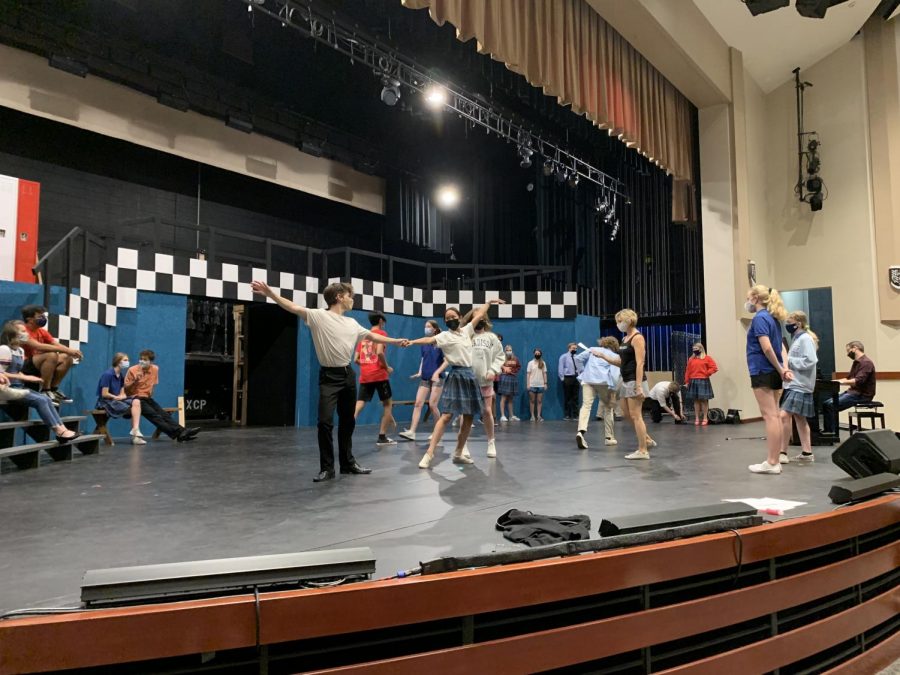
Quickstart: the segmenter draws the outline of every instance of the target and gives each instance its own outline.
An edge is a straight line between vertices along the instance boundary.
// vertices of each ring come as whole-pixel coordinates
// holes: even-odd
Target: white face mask
[[[122,369],[128,369],[130,366],[130,362],[127,360],[124,360],[120,361],[119,366]]]
[[[18,338],[19,342],[24,343],[28,341],[29,337],[28,333],[18,333]]]
[[[139,361],[140,366],[144,368],[146,368],[150,366],[150,361],[143,359]]]
[[[629,324],[625,322],[619,322],[616,324],[618,330],[623,333],[627,333],[627,332],[629,328]]]
[[[751,313],[756,313],[757,309],[755,303],[751,302],[750,300],[746,301],[744,307],[747,312],[753,314]]]
[[[434,328],[430,326],[426,326],[424,330],[425,335],[430,336],[434,335]]]

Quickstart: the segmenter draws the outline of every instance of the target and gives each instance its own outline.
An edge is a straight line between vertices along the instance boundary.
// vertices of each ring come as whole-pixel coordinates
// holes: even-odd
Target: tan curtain
[[[457,36],[462,42],[476,38],[479,52],[488,54],[559,100],[650,158],[680,181],[692,182],[692,163],[691,106],[687,99],[619,34],[582,0],[402,0],[404,6],[413,9],[428,8],[431,18],[441,26],[448,21],[457,28]],[[690,218],[690,205],[679,203],[678,196],[674,198],[677,219]],[[676,195],[686,194],[684,189],[676,189]]]

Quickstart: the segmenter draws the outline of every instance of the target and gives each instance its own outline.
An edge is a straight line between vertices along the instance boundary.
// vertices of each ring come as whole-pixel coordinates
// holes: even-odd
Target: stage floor
[[[357,427],[354,452],[360,463],[375,470],[368,476],[340,476],[332,482],[313,484],[319,462],[314,429],[272,428],[229,428],[205,431],[195,442],[183,445],[161,440],[136,448],[123,439],[113,447],[101,446],[101,454],[24,471],[11,470],[0,476],[0,506],[4,532],[0,549],[0,611],[28,607],[78,605],[82,573],[89,569],[370,545],[377,559],[377,577],[386,577],[435,557],[516,549],[494,529],[496,518],[512,507],[550,515],[589,514],[595,534],[603,517],[706,504],[725,498],[774,497],[808,503],[787,513],[789,518],[833,509],[826,495],[832,482],[849,478],[830,462],[831,447],[818,448],[815,465],[787,465],[781,476],[751,475],[745,467],[765,457],[762,423],[700,427],[650,423],[650,432],[659,442],[651,461],[627,461],[622,456],[636,447],[633,430],[617,422],[618,446],[603,447],[601,426],[593,421],[587,438],[592,448],[581,452],[574,443],[575,422],[505,423],[497,435],[498,459],[487,460],[483,428],[477,423],[469,447],[476,464],[463,468],[450,463],[451,435],[430,471],[416,468],[427,444],[404,442],[382,449],[375,446],[376,427]]]

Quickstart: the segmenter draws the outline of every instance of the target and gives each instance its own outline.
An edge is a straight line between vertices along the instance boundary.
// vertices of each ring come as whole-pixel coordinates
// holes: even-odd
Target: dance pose
[[[496,458],[495,431],[495,422],[493,410],[493,404],[495,393],[494,383],[499,376],[505,361],[504,349],[499,339],[492,331],[492,324],[486,316],[476,323],[474,327],[473,346],[473,369],[481,389],[483,403],[481,413],[483,423],[488,441],[486,457],[491,458]]]
[[[786,354],[782,341],[782,331],[780,323],[787,318],[787,313],[777,291],[762,285],[757,285],[748,290],[745,308],[753,317],[747,336],[746,354],[752,389],[765,424],[768,450],[766,461],[747,467],[752,473],[781,474],[780,454],[782,450],[782,427],[779,406],[783,380],[790,381],[793,376],[784,365]]]
[[[702,343],[698,342],[692,346],[692,355],[688,360],[684,376],[688,397],[693,399],[696,426],[708,426],[708,418],[709,400],[715,397],[711,386],[710,377],[718,371],[717,363],[706,352]]]
[[[503,304],[504,300],[494,299],[475,310],[469,323],[462,322],[459,310],[451,307],[446,310],[444,318],[447,330],[433,336],[426,336],[406,343],[411,345],[424,344],[433,344],[442,349],[446,361],[449,365],[449,371],[439,403],[441,414],[435,425],[428,449],[419,463],[419,467],[425,469],[430,467],[436,447],[440,442],[445,428],[455,414],[462,415],[462,420],[453,458],[455,464],[473,464],[472,460],[463,453],[472,424],[473,416],[481,410],[483,403],[481,391],[472,368],[474,327],[486,316],[491,304]]]
[[[620,366],[621,377],[620,396],[625,417],[630,419],[634,427],[639,449],[624,456],[628,460],[645,460],[650,458],[648,447],[654,447],[658,444],[647,433],[642,414],[643,401],[649,394],[649,388],[646,380],[645,365],[646,345],[644,337],[637,329],[638,316],[632,309],[623,309],[615,315],[616,324],[619,331],[626,334],[620,345],[618,355],[613,356],[603,353],[597,354],[611,364]]]
[[[440,416],[438,404],[443,388],[444,357],[442,350],[431,344],[421,345],[421,357],[419,371],[410,378],[419,381],[410,428],[398,434],[409,441],[415,441],[415,435],[426,401],[436,424]],[[425,336],[434,336],[442,332],[436,320],[428,320],[425,324],[424,332]]]
[[[614,410],[615,392],[620,376],[620,369],[602,356],[615,357],[619,347],[619,341],[613,337],[605,337],[598,340],[599,348],[584,351],[574,357],[582,371],[579,377],[583,394],[583,401],[578,420],[578,431],[576,435],[576,444],[581,449],[589,449],[585,438],[594,399],[599,399],[597,418],[604,421],[605,446],[617,445],[614,430]]]
[[[791,418],[795,422],[802,449],[801,453],[794,457],[794,462],[811,463],[815,460],[811,448],[811,434],[808,419],[815,416],[814,392],[816,373],[818,338],[809,327],[807,315],[801,311],[796,311],[789,314],[785,323],[785,328],[792,337],[792,341],[787,362],[789,370],[793,375],[793,379],[785,384],[785,393],[780,403],[782,424],[782,451],[779,458],[781,464],[789,463],[787,448],[791,435]]]
[[[334,479],[333,417],[336,408],[338,416],[338,441],[340,470],[341,474],[370,474],[372,469],[361,467],[352,454],[352,435],[355,427],[356,375],[350,364],[357,341],[365,337],[377,343],[405,346],[407,341],[373,333],[345,314],[353,308],[354,289],[350,284],[337,282],[328,285],[322,293],[329,309],[308,309],[278,295],[264,282],[254,280],[251,285],[254,292],[268,297],[284,309],[301,317],[309,327],[320,366],[319,380],[318,441],[320,456],[320,472],[313,480],[319,482]]]
[[[383,408],[383,412],[378,436],[376,442],[377,446],[395,445],[396,441],[387,437],[388,427],[397,427],[392,412],[392,392],[389,378],[394,369],[387,362],[384,344],[377,343],[364,337],[357,345],[354,360],[360,367],[359,389],[354,416],[356,419],[367,403],[372,400],[376,391]],[[385,336],[386,317],[380,312],[371,312],[368,317],[371,327],[371,333]]]

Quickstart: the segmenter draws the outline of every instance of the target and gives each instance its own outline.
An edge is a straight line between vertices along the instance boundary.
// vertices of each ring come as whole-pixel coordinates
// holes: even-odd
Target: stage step
[[[0,448],[14,445],[16,430],[21,428],[35,442],[42,443],[50,440],[51,431],[42,420],[35,418],[25,420],[0,422]],[[86,418],[83,416],[65,416],[60,419],[68,429],[79,432],[81,422]]]
[[[73,449],[77,449],[82,455],[91,455],[99,453],[99,443],[103,436],[96,434],[87,434],[66,442],[49,441],[9,447],[0,450],[0,458],[7,457],[20,469],[36,468],[40,465],[39,454],[41,450],[46,451],[54,461],[67,461],[73,458]]]
[[[7,457],[20,469],[38,468],[39,464],[39,454],[41,450],[48,450],[59,445],[54,441],[48,441],[48,442],[9,447],[9,448],[0,449],[0,458]]]

